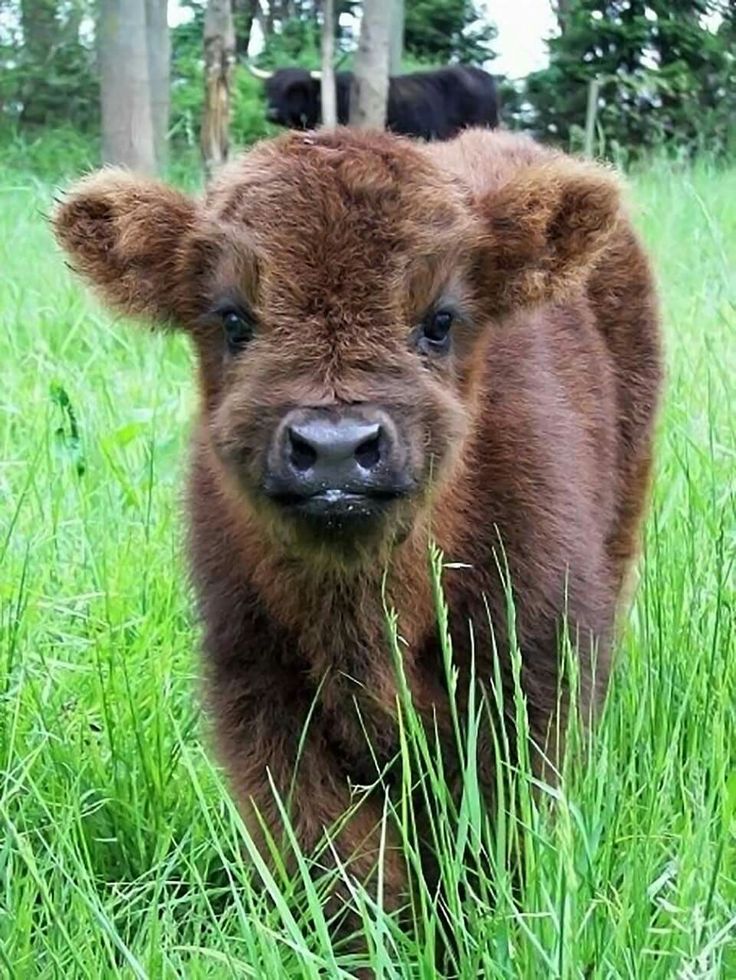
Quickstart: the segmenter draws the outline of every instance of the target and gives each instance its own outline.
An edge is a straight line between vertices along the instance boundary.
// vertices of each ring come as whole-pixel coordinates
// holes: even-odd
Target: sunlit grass
[[[198,710],[197,636],[183,564],[179,501],[187,426],[194,403],[189,354],[181,339],[148,336],[104,315],[74,282],[52,245],[43,218],[52,191],[19,170],[0,171],[0,739],[0,974],[21,977],[223,977],[341,976],[357,961],[345,947],[332,947],[320,897],[326,883],[310,877],[307,856],[291,883],[259,867],[207,750],[207,732]],[[451,930],[448,975],[502,977],[724,977],[736,975],[736,672],[735,614],[736,485],[736,171],[672,169],[662,163],[636,177],[634,193],[639,222],[661,275],[669,365],[668,396],[661,422],[656,489],[637,599],[622,641],[611,695],[588,761],[569,768],[558,790],[534,802],[525,775],[501,779],[503,803],[491,821],[481,805],[472,760],[473,736],[495,704],[476,705],[465,732],[465,791],[457,807],[446,797],[431,745],[404,702],[402,716],[404,785],[421,779],[431,805],[447,910],[419,888],[412,897],[413,928],[401,930],[368,893],[353,893],[374,970],[384,977],[434,977],[434,949]],[[400,807],[386,819],[397,823],[410,859],[416,846],[409,809]],[[523,875],[508,861],[521,825],[524,830]]]

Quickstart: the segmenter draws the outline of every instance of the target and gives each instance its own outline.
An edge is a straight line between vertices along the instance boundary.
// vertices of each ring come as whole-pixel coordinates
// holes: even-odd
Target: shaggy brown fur
[[[385,637],[381,579],[399,616],[405,670],[415,703],[428,720],[436,717],[450,757],[453,738],[427,568],[430,537],[456,565],[445,577],[461,691],[471,670],[468,619],[474,623],[476,672],[483,681],[494,675],[489,608],[504,682],[510,683],[506,599],[498,571],[502,545],[512,581],[527,703],[534,739],[544,745],[557,705],[559,633],[565,616],[577,640],[585,712],[605,692],[617,599],[636,552],[650,469],[652,432],[661,376],[657,309],[648,263],[620,203],[618,185],[610,173],[507,134],[473,130],[446,144],[416,145],[390,135],[338,131],[283,136],[259,146],[226,168],[200,201],[118,171],[101,171],[74,187],[54,217],[55,232],[74,265],[112,307],[187,330],[198,352],[201,412],[194,436],[189,502],[192,565],[204,624],[209,701],[224,765],[248,821],[254,804],[269,827],[280,826],[268,775],[284,798],[293,786],[293,818],[302,847],[312,848],[355,800],[351,786],[375,780],[375,759],[382,765],[397,752],[397,687]],[[369,536],[347,541],[305,533],[261,494],[262,474],[274,430],[288,407],[385,405],[399,426],[414,489]],[[366,878],[377,860],[382,801],[367,797],[334,844],[357,877]],[[438,357],[417,349],[416,327],[441,295],[458,309],[450,352]],[[229,357],[214,303],[225,296],[252,310],[255,335],[243,352]],[[407,880],[399,850],[387,848],[384,868],[386,893],[397,902]],[[489,794],[494,782],[489,748],[478,762]],[[301,734],[314,701],[314,710],[296,771]]]

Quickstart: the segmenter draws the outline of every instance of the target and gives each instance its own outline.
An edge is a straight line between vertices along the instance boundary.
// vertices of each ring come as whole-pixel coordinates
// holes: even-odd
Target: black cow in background
[[[399,134],[433,140],[449,140],[465,127],[478,126],[493,128],[498,125],[499,102],[495,81],[490,74],[476,67],[451,66],[444,68],[397,76],[390,78],[387,111],[387,129]],[[298,68],[283,68],[272,73],[251,67],[252,73],[265,81],[268,118],[275,123],[292,128],[313,129],[321,122],[320,73]],[[337,120],[342,125],[349,123],[349,107],[352,72],[341,72],[336,74]]]

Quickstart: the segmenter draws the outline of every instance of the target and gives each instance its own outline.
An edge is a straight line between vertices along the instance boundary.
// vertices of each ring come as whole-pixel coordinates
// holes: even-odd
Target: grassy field
[[[149,337],[103,314],[72,280],[50,240],[43,218],[52,190],[21,171],[0,170],[0,753],[0,977],[336,977],[349,975],[354,959],[329,943],[314,888],[300,879],[278,883],[252,866],[241,826],[206,750],[206,731],[198,709],[197,635],[183,566],[178,501],[193,394],[188,350],[179,338]],[[736,170],[678,170],[661,164],[633,181],[638,219],[661,276],[668,349],[668,395],[661,423],[656,490],[636,604],[622,642],[611,696],[588,763],[572,768],[541,813],[527,801],[488,824],[470,778],[460,815],[447,815],[442,855],[456,947],[447,975],[538,978],[721,978],[736,976],[736,511]],[[401,932],[368,896],[355,892],[373,967],[383,977],[431,977],[439,920],[432,902],[417,900],[414,932]],[[515,891],[504,858],[516,818],[526,825],[523,884]],[[472,874],[475,856],[487,849],[486,879]]]

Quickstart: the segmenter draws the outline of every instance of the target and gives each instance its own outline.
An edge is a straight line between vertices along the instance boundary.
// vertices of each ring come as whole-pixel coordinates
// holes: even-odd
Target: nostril
[[[317,461],[318,455],[315,449],[305,440],[298,435],[293,429],[289,429],[288,435],[289,443],[289,458],[293,467],[300,472],[305,472],[312,468]]]
[[[364,469],[369,470],[374,468],[378,465],[381,456],[380,447],[380,438],[381,434],[380,429],[377,433],[360,443],[354,453],[355,458],[360,466]]]

